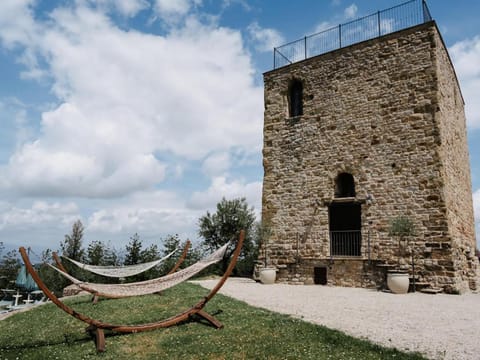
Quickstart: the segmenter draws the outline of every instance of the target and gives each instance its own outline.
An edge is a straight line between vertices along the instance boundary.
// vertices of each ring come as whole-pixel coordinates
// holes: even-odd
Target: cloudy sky
[[[77,218],[85,224],[85,241],[110,240],[117,247],[123,246],[136,231],[146,243],[155,242],[164,235],[177,233],[184,237],[196,238],[198,218],[223,198],[245,197],[259,215],[261,209],[263,97],[262,73],[271,69],[273,64],[272,47],[403,2],[390,0],[326,0],[322,1],[228,0],[0,0],[0,240],[10,247],[56,248]],[[438,24],[456,67],[466,104],[477,233],[480,233],[480,104],[476,95],[480,92],[480,27],[477,19],[480,3],[429,1],[430,10]]]

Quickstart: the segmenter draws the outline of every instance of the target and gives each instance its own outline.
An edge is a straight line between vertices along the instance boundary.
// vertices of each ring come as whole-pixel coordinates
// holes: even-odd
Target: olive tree
[[[227,253],[222,262],[222,271],[226,270],[231,256],[238,241],[240,231],[245,229],[245,238],[240,257],[236,271],[242,275],[251,274],[253,270],[253,262],[256,255],[257,245],[253,240],[253,228],[256,220],[253,207],[249,207],[245,198],[240,198],[229,200],[223,199],[216,205],[216,212],[210,213],[209,211],[199,219],[199,236],[203,238],[203,244],[206,249],[212,252],[232,240],[232,245],[227,249]]]

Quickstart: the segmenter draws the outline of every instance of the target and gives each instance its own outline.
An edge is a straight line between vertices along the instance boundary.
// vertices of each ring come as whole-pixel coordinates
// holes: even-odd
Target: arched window
[[[335,183],[335,198],[351,197],[355,197],[355,188],[354,179],[352,175],[348,173],[340,173],[337,177]]]
[[[303,87],[302,82],[298,80],[294,80],[289,87],[289,116],[292,117],[303,115]]]

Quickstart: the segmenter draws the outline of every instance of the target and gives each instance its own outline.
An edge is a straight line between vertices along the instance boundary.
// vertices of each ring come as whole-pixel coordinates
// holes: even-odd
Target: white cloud
[[[0,39],[4,46],[11,48],[20,43],[31,43],[35,37],[39,30],[32,16],[32,11],[31,6],[37,1],[33,0],[2,0],[0,3]]]
[[[259,51],[267,52],[273,50],[273,48],[281,45],[286,42],[282,35],[277,30],[269,28],[264,28],[260,27],[258,23],[255,22],[250,24],[247,28],[248,34],[255,44],[255,48]]]
[[[245,181],[239,180],[228,181],[226,177],[221,176],[213,178],[210,186],[205,192],[195,192],[187,204],[190,207],[194,209],[213,209],[220,200],[224,197],[228,199],[240,198],[245,197],[249,205],[255,208],[257,216],[258,218],[261,207],[262,182],[256,182],[246,183]]]
[[[254,71],[239,32],[202,23],[194,18],[188,18],[183,26],[163,36],[121,30],[112,24],[107,15],[84,5],[71,8],[58,8],[52,13],[49,23],[35,23],[32,28],[41,27],[33,44],[26,38],[18,37],[18,43],[42,58],[52,81],[52,90],[61,102],[59,106],[43,113],[40,136],[22,147],[11,157],[7,168],[1,174],[13,190],[26,194],[39,196],[44,195],[97,197],[119,196],[151,187],[163,180],[166,166],[155,155],[165,153],[188,160],[204,158],[208,154],[224,152],[235,145],[251,153],[261,150],[262,122],[262,88],[254,85],[253,78]]]
[[[478,95],[480,92],[480,36],[475,36],[474,38],[465,40],[458,42],[448,49],[452,58],[461,86],[462,91],[465,101],[465,109],[468,126],[472,128],[480,128],[480,103],[478,100]]]
[[[352,19],[356,17],[358,9],[356,5],[355,4],[351,4],[351,5],[346,8],[345,7],[344,14],[345,18],[348,19]]]
[[[109,236],[116,237],[120,234],[128,234],[139,233],[142,237],[151,238],[157,238],[162,234],[184,234],[191,237],[196,231],[196,224],[201,214],[199,210],[191,210],[185,207],[185,202],[174,193],[163,191],[155,191],[151,192],[139,192],[131,195],[121,201],[115,203],[115,205],[109,204],[94,211],[88,219],[86,225],[86,231],[90,237],[95,234],[109,234]]]
[[[217,176],[223,174],[230,166],[230,156],[226,151],[221,153],[216,153],[211,155],[204,160],[202,167],[203,172],[208,176]]]
[[[0,230],[3,230],[7,228],[11,229],[29,227],[41,227],[52,226],[57,227],[63,225],[70,224],[80,217],[78,206],[72,202],[62,203],[56,202],[50,203],[46,201],[36,201],[29,207],[20,207],[4,202],[0,203]]]
[[[315,26],[315,27],[312,33],[314,34],[319,33],[332,28],[336,26],[337,25],[327,21],[324,21]]]
[[[351,20],[357,16],[358,9],[355,4],[351,4],[351,5],[344,9],[343,14],[338,14],[334,16],[329,21],[323,21],[319,23],[313,28],[312,33],[313,34],[319,33],[333,28],[346,21]],[[340,5],[340,1],[335,1],[331,4],[335,6]]]
[[[129,17],[133,17],[134,16],[139,12],[149,7],[149,5],[148,1],[144,0],[111,0],[113,6],[115,6],[118,11],[125,16]]]
[[[2,148],[0,151],[5,152],[6,156],[16,149],[20,148],[25,143],[34,137],[34,130],[29,120],[28,107],[14,96],[9,98],[4,98],[0,100],[0,120],[2,135]],[[1,162],[4,157],[2,153],[0,160]]]
[[[251,11],[252,9],[252,7],[248,4],[248,0],[223,0],[222,3],[222,8],[225,9],[234,5],[239,5],[246,11]]]
[[[133,17],[143,10],[150,8],[150,4],[148,0],[75,0],[78,5],[86,6],[90,6],[104,12],[109,13],[117,13],[125,17]]]
[[[191,8],[196,6],[200,6],[203,0],[155,0],[155,4],[154,8],[158,16],[166,23],[171,25],[177,23],[190,12]]]

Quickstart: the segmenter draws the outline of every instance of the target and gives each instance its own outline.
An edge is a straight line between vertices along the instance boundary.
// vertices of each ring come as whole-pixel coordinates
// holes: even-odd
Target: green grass
[[[225,325],[219,330],[199,322],[193,321],[169,328],[134,334],[106,335],[106,353],[97,354],[92,340],[85,332],[86,324],[71,317],[52,304],[45,305],[30,311],[17,314],[0,322],[0,359],[125,359],[363,359],[424,359],[420,355],[403,353],[394,349],[387,349],[324,327],[304,322],[298,319],[249,306],[244,303],[217,294],[205,308]],[[136,324],[160,320],[177,313],[194,304],[209,292],[199,286],[186,283],[164,292],[163,294],[124,299],[100,301],[97,305],[92,305],[87,297],[74,298],[67,302],[76,310],[105,321],[127,324]]]

